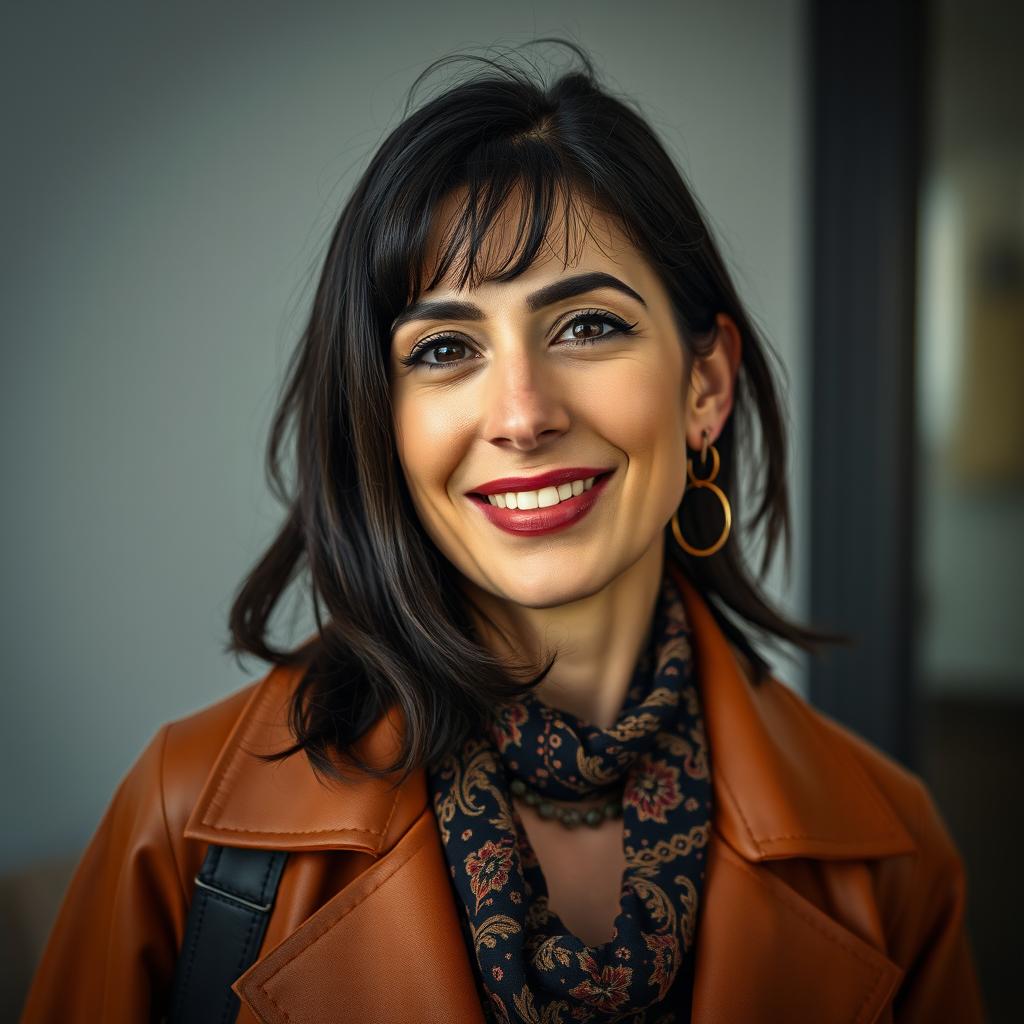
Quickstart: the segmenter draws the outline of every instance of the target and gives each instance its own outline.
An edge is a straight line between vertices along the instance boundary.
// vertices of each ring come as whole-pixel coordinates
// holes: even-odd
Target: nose
[[[495,445],[529,451],[565,433],[571,421],[564,384],[551,366],[545,364],[543,353],[532,352],[524,345],[517,344],[512,351],[495,352],[488,370],[488,384],[483,393],[486,406],[482,411],[482,427],[485,438]]]

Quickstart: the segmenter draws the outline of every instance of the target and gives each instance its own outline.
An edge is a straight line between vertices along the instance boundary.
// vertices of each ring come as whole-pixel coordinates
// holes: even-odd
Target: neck
[[[514,642],[514,648],[538,661],[553,643],[561,652],[551,671],[533,692],[545,703],[604,729],[612,726],[621,710],[639,658],[648,639],[660,588],[664,553],[664,537],[660,532],[655,543],[635,562],[596,593],[567,604],[545,608],[531,608],[509,602],[474,587],[473,598]],[[479,624],[480,635],[491,650],[501,658],[509,653],[509,644],[490,625]]]

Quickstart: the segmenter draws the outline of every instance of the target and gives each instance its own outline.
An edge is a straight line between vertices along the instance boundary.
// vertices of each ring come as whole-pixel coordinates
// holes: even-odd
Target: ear
[[[740,332],[733,319],[727,313],[717,313],[715,323],[715,344],[708,356],[695,359],[691,369],[688,399],[687,442],[691,449],[700,451],[703,444],[703,431],[707,430],[710,444],[718,437],[733,407],[736,377],[741,359],[742,341]]]

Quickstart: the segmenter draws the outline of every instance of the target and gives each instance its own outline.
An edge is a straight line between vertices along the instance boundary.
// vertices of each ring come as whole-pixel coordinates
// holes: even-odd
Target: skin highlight
[[[718,314],[716,345],[708,358],[695,361],[684,381],[685,351],[666,292],[653,268],[609,216],[589,208],[581,246],[566,260],[550,240],[527,271],[511,282],[486,282],[460,292],[453,290],[454,268],[423,298],[471,301],[482,309],[485,319],[420,319],[403,322],[392,334],[391,365],[394,426],[399,458],[419,520],[434,543],[459,572],[465,590],[499,623],[515,648],[536,656],[554,643],[563,652],[535,693],[548,704],[605,728],[615,721],[649,630],[661,577],[665,528],[686,487],[686,444],[699,453],[704,429],[713,443],[732,409],[735,378],[740,358],[740,334],[730,317]],[[558,533],[534,537],[512,536],[490,523],[466,492],[483,482],[511,475],[529,476],[566,466],[606,466],[615,469],[595,507],[583,519]],[[642,300],[604,286],[531,311],[524,296],[567,277],[590,271],[608,272],[630,287]],[[510,201],[485,244],[482,258],[488,268],[512,246],[519,212]],[[438,208],[429,250],[436,253],[461,197],[454,192]],[[573,315],[602,309],[636,328],[627,335],[594,317],[572,326]],[[482,622],[481,635],[496,654],[513,653],[504,637]],[[453,335],[420,352],[424,364],[404,365],[415,345],[442,332]],[[595,339],[593,344],[572,344],[582,337]]]

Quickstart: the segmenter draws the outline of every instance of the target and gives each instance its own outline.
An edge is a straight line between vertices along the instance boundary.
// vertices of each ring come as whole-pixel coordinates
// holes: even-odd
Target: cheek
[[[415,395],[395,399],[394,407],[394,421],[397,451],[411,494],[421,508],[435,499],[439,488],[444,488],[463,456],[463,445],[459,440],[469,435],[464,413],[460,417],[458,405],[436,400],[417,400]]]
[[[685,412],[679,373],[658,361],[638,362],[618,366],[604,381],[600,389],[594,393],[594,421],[601,423],[607,438],[635,462],[659,461],[672,462],[685,458]]]

